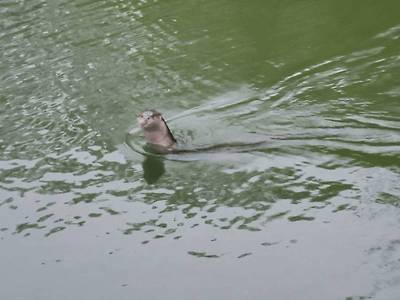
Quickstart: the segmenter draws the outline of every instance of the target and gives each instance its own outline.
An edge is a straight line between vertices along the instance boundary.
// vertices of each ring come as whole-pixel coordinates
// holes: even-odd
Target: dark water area
[[[1,0],[0,10],[0,299],[352,299],[400,300],[400,1],[185,1]],[[164,112],[175,135],[190,145],[243,144],[247,147],[226,147],[218,150],[157,156],[144,152],[141,134],[128,134],[136,125],[136,115],[149,107]],[[254,146],[254,142],[264,138],[271,139],[266,144]]]

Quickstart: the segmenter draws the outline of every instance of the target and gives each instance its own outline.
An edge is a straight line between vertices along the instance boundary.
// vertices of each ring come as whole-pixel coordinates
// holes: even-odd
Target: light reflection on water
[[[5,269],[9,274],[2,296],[9,300],[18,278],[35,277],[20,293],[21,297],[34,293],[44,299],[66,298],[76,292],[66,291],[52,275],[62,272],[73,275],[81,297],[94,298],[115,293],[126,299],[134,289],[143,298],[164,295],[148,292],[151,282],[165,278],[168,293],[165,298],[182,298],[198,293],[208,298],[227,298],[234,295],[223,287],[243,284],[246,288],[236,293],[243,298],[271,294],[277,299],[289,299],[298,293],[308,300],[322,294],[333,298],[372,296],[393,300],[399,287],[399,179],[400,121],[398,79],[400,66],[398,52],[399,24],[371,24],[373,30],[362,38],[353,33],[354,43],[334,47],[331,40],[326,48],[309,32],[303,38],[317,49],[307,54],[295,28],[277,21],[284,38],[280,39],[273,26],[266,42],[260,39],[263,29],[235,27],[235,21],[209,12],[212,23],[188,14],[193,4],[166,4],[154,2],[80,1],[65,2],[21,1],[0,3],[0,14],[4,26],[0,34],[0,47],[4,58],[0,65],[0,123],[0,240],[4,248]],[[162,111],[171,119],[169,125],[178,137],[193,145],[244,142],[250,145],[245,149],[234,148],[161,157],[147,156],[134,151],[125,142],[126,134],[135,122],[135,114],[151,105]],[[275,136],[284,137],[256,147],[250,146],[255,139]],[[55,290],[46,296],[40,289],[39,278],[48,281]],[[206,3],[199,11],[221,9],[221,4]],[[292,42],[299,46],[292,53],[280,45]],[[233,3],[228,10],[234,15],[243,7]],[[140,150],[142,141],[136,135],[131,142]],[[274,11],[289,14],[290,9],[276,6]],[[26,275],[15,271],[26,261]],[[176,268],[176,282],[165,272]],[[317,8],[308,3],[298,14]],[[93,288],[92,293],[84,292],[83,281]],[[201,292],[195,284],[201,280],[206,288]],[[247,4],[251,12],[257,11],[257,4]],[[253,274],[252,281],[237,274]],[[186,287],[188,294],[173,291]],[[206,293],[207,288],[226,292]],[[103,271],[101,265],[113,266]],[[24,251],[31,254],[27,262]],[[266,19],[275,16],[266,12]]]

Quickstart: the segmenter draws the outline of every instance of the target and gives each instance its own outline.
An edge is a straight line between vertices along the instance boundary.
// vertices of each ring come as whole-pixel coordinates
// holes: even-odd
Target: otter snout
[[[142,128],[144,128],[147,122],[148,121],[144,118],[142,117],[144,116],[139,116],[137,119],[138,125]]]

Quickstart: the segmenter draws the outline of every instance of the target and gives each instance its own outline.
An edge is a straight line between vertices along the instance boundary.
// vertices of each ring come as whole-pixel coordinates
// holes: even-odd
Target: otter
[[[170,152],[176,149],[177,141],[173,135],[161,113],[155,110],[150,110],[142,112],[139,116],[137,120],[139,125],[143,130],[146,141],[152,148],[158,152]]]
[[[254,135],[254,141],[238,142],[231,142],[208,145],[197,145],[196,147],[190,146],[180,143],[178,143],[168,126],[166,121],[163,117],[161,113],[155,110],[148,110],[139,114],[137,119],[139,127],[143,130],[145,139],[147,143],[146,148],[150,152],[158,154],[170,154],[204,152],[233,151],[249,151],[261,146],[267,145],[271,140],[283,140],[288,138],[284,136],[274,136]]]

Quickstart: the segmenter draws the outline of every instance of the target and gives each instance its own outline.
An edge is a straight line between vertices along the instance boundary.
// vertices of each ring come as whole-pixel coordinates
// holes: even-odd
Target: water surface
[[[247,3],[227,1],[107,1],[99,0],[9,1],[0,2],[0,191],[1,299],[133,299],[398,299],[400,294],[400,43],[400,4],[396,1],[337,1],[330,3],[311,1],[252,1]],[[249,141],[261,137],[284,136],[260,147],[236,148],[163,157],[146,156],[132,148],[126,133],[135,126],[136,113],[154,107],[171,119],[170,127],[179,138],[194,144],[212,144]],[[140,138],[132,142],[140,148]]]

